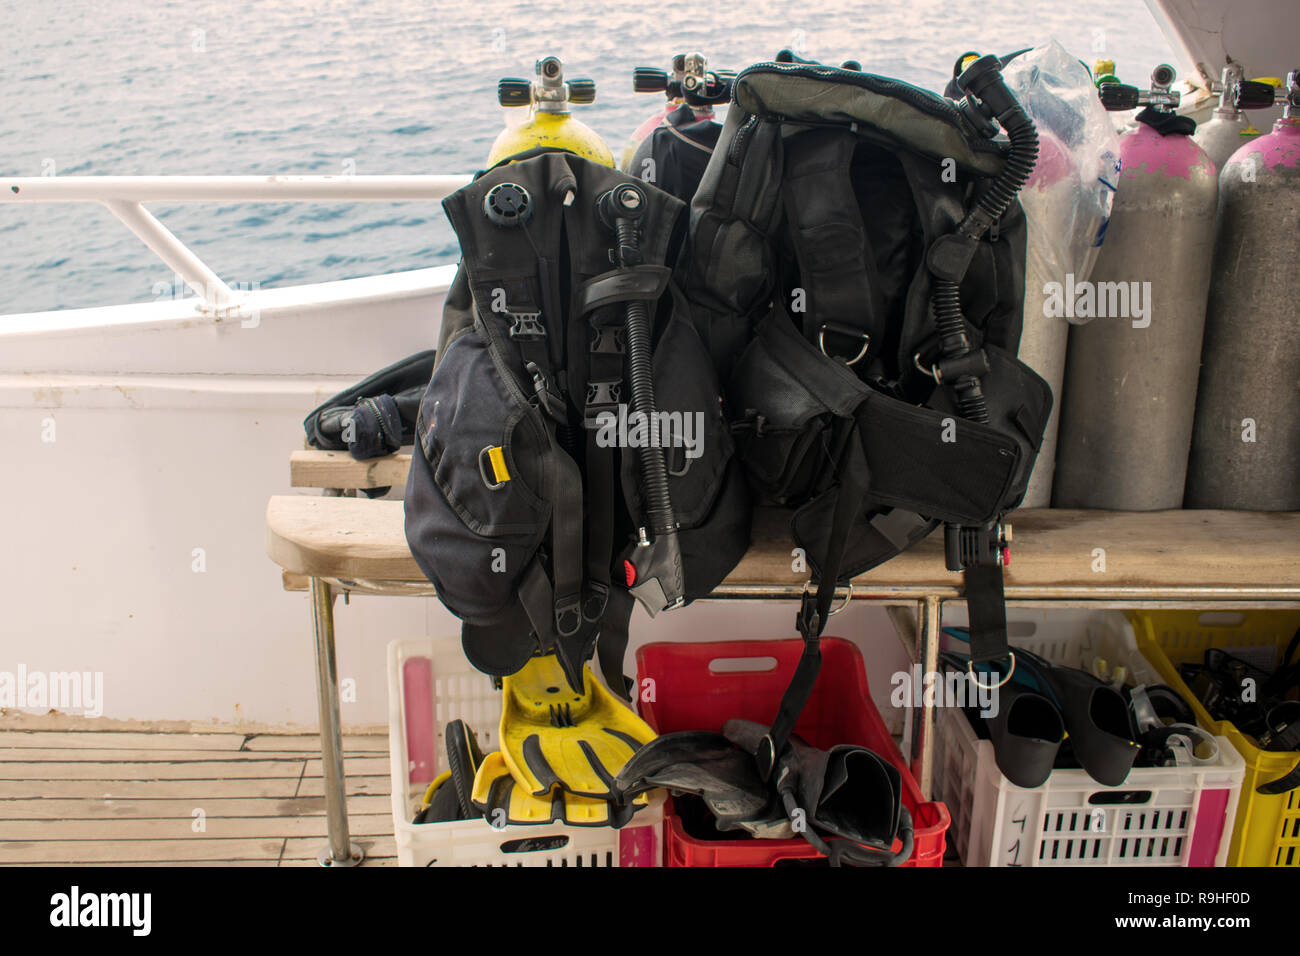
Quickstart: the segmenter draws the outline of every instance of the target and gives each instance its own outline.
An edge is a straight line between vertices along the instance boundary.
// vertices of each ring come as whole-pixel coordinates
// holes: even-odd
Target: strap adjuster
[[[546,330],[540,319],[542,314],[539,310],[535,312],[513,312],[507,313],[513,321],[508,333],[511,339],[519,341],[532,341],[546,338]]]
[[[802,593],[800,608],[796,615],[796,628],[806,642],[817,641],[821,631],[821,623],[817,608],[816,592],[806,590]]]
[[[600,621],[604,614],[608,601],[609,588],[606,584],[599,582],[589,582],[587,586],[588,591],[582,603],[582,618],[589,623],[594,623]]]
[[[555,618],[557,631],[560,636],[568,637],[578,632],[583,620],[579,596],[575,596],[557,597],[555,603]]]
[[[526,362],[525,368],[532,376],[534,391],[541,405],[548,416],[558,423],[563,424],[567,423],[563,399],[550,389],[550,384],[546,376],[535,362]]]

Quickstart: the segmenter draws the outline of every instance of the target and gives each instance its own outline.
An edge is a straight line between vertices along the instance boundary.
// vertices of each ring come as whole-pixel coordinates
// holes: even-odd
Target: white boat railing
[[[276,176],[163,176],[16,177],[0,180],[0,203],[98,202],[106,207],[201,298],[204,310],[225,310],[236,304],[241,294],[225,282],[142,205],[147,202],[275,202],[438,201],[471,181],[471,175],[315,176]]]

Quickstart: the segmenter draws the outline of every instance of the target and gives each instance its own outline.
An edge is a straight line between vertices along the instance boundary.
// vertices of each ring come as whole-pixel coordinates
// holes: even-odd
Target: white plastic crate
[[[661,865],[663,800],[660,794],[623,829],[554,825],[493,827],[484,819],[425,824],[411,823],[429,784],[445,767],[443,729],[449,721],[460,718],[473,728],[485,753],[496,749],[501,699],[490,678],[473,669],[464,658],[457,641],[417,640],[393,641],[388,646],[389,726],[393,817],[399,864],[405,866],[535,866],[588,867]]]
[[[1215,764],[1133,769],[1121,787],[1103,787],[1080,769],[1057,769],[1042,786],[1028,790],[1012,784],[997,768],[991,741],[979,739],[960,708],[938,708],[935,723],[935,795],[948,806],[952,819],[948,838],[967,866],[1221,866],[1225,863],[1245,769],[1243,760],[1225,738],[1216,738],[1220,752]],[[1139,656],[1123,615],[1066,615],[1008,611],[1012,641],[1058,663],[1081,667],[1100,654],[1111,666],[1118,663],[1142,675],[1150,666]]]

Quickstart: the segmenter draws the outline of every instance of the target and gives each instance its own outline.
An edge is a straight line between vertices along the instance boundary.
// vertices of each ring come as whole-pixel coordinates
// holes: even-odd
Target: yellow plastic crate
[[[1179,676],[1178,664],[1201,661],[1207,648],[1224,648],[1266,669],[1277,665],[1288,642],[1300,626],[1300,611],[1136,611],[1130,613],[1139,648],[1165,681],[1192,703],[1201,726],[1230,741],[1245,760],[1246,771],[1226,865],[1235,866],[1300,866],[1300,789],[1277,795],[1258,794],[1256,787],[1285,775],[1297,763],[1297,753],[1263,751],[1229,721],[1213,721]]]

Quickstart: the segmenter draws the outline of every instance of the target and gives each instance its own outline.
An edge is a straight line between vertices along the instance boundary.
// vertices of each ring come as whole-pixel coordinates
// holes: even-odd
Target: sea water
[[[0,173],[17,176],[469,173],[479,168],[505,117],[494,96],[498,78],[529,75],[538,56],[559,55],[570,77],[591,76],[599,84],[596,103],[579,111],[618,154],[628,134],[661,104],[661,97],[631,92],[631,70],[638,65],[665,67],[674,52],[702,50],[713,67],[740,69],[788,47],[829,63],[855,58],[867,69],[941,91],[962,51],[1007,52],[1054,37],[1090,65],[1098,57],[1117,59],[1122,78],[1140,84],[1157,61],[1178,63],[1142,0],[869,0],[809,3],[754,0],[741,4],[674,4],[608,0],[601,3],[417,0],[331,2],[300,0],[120,0],[64,3],[0,0],[4,29],[0,34]],[[427,267],[457,260],[457,243],[437,203],[154,204],[150,210],[228,283],[266,288]],[[153,300],[181,294],[170,271],[107,211],[94,203],[0,207],[0,314]]]

